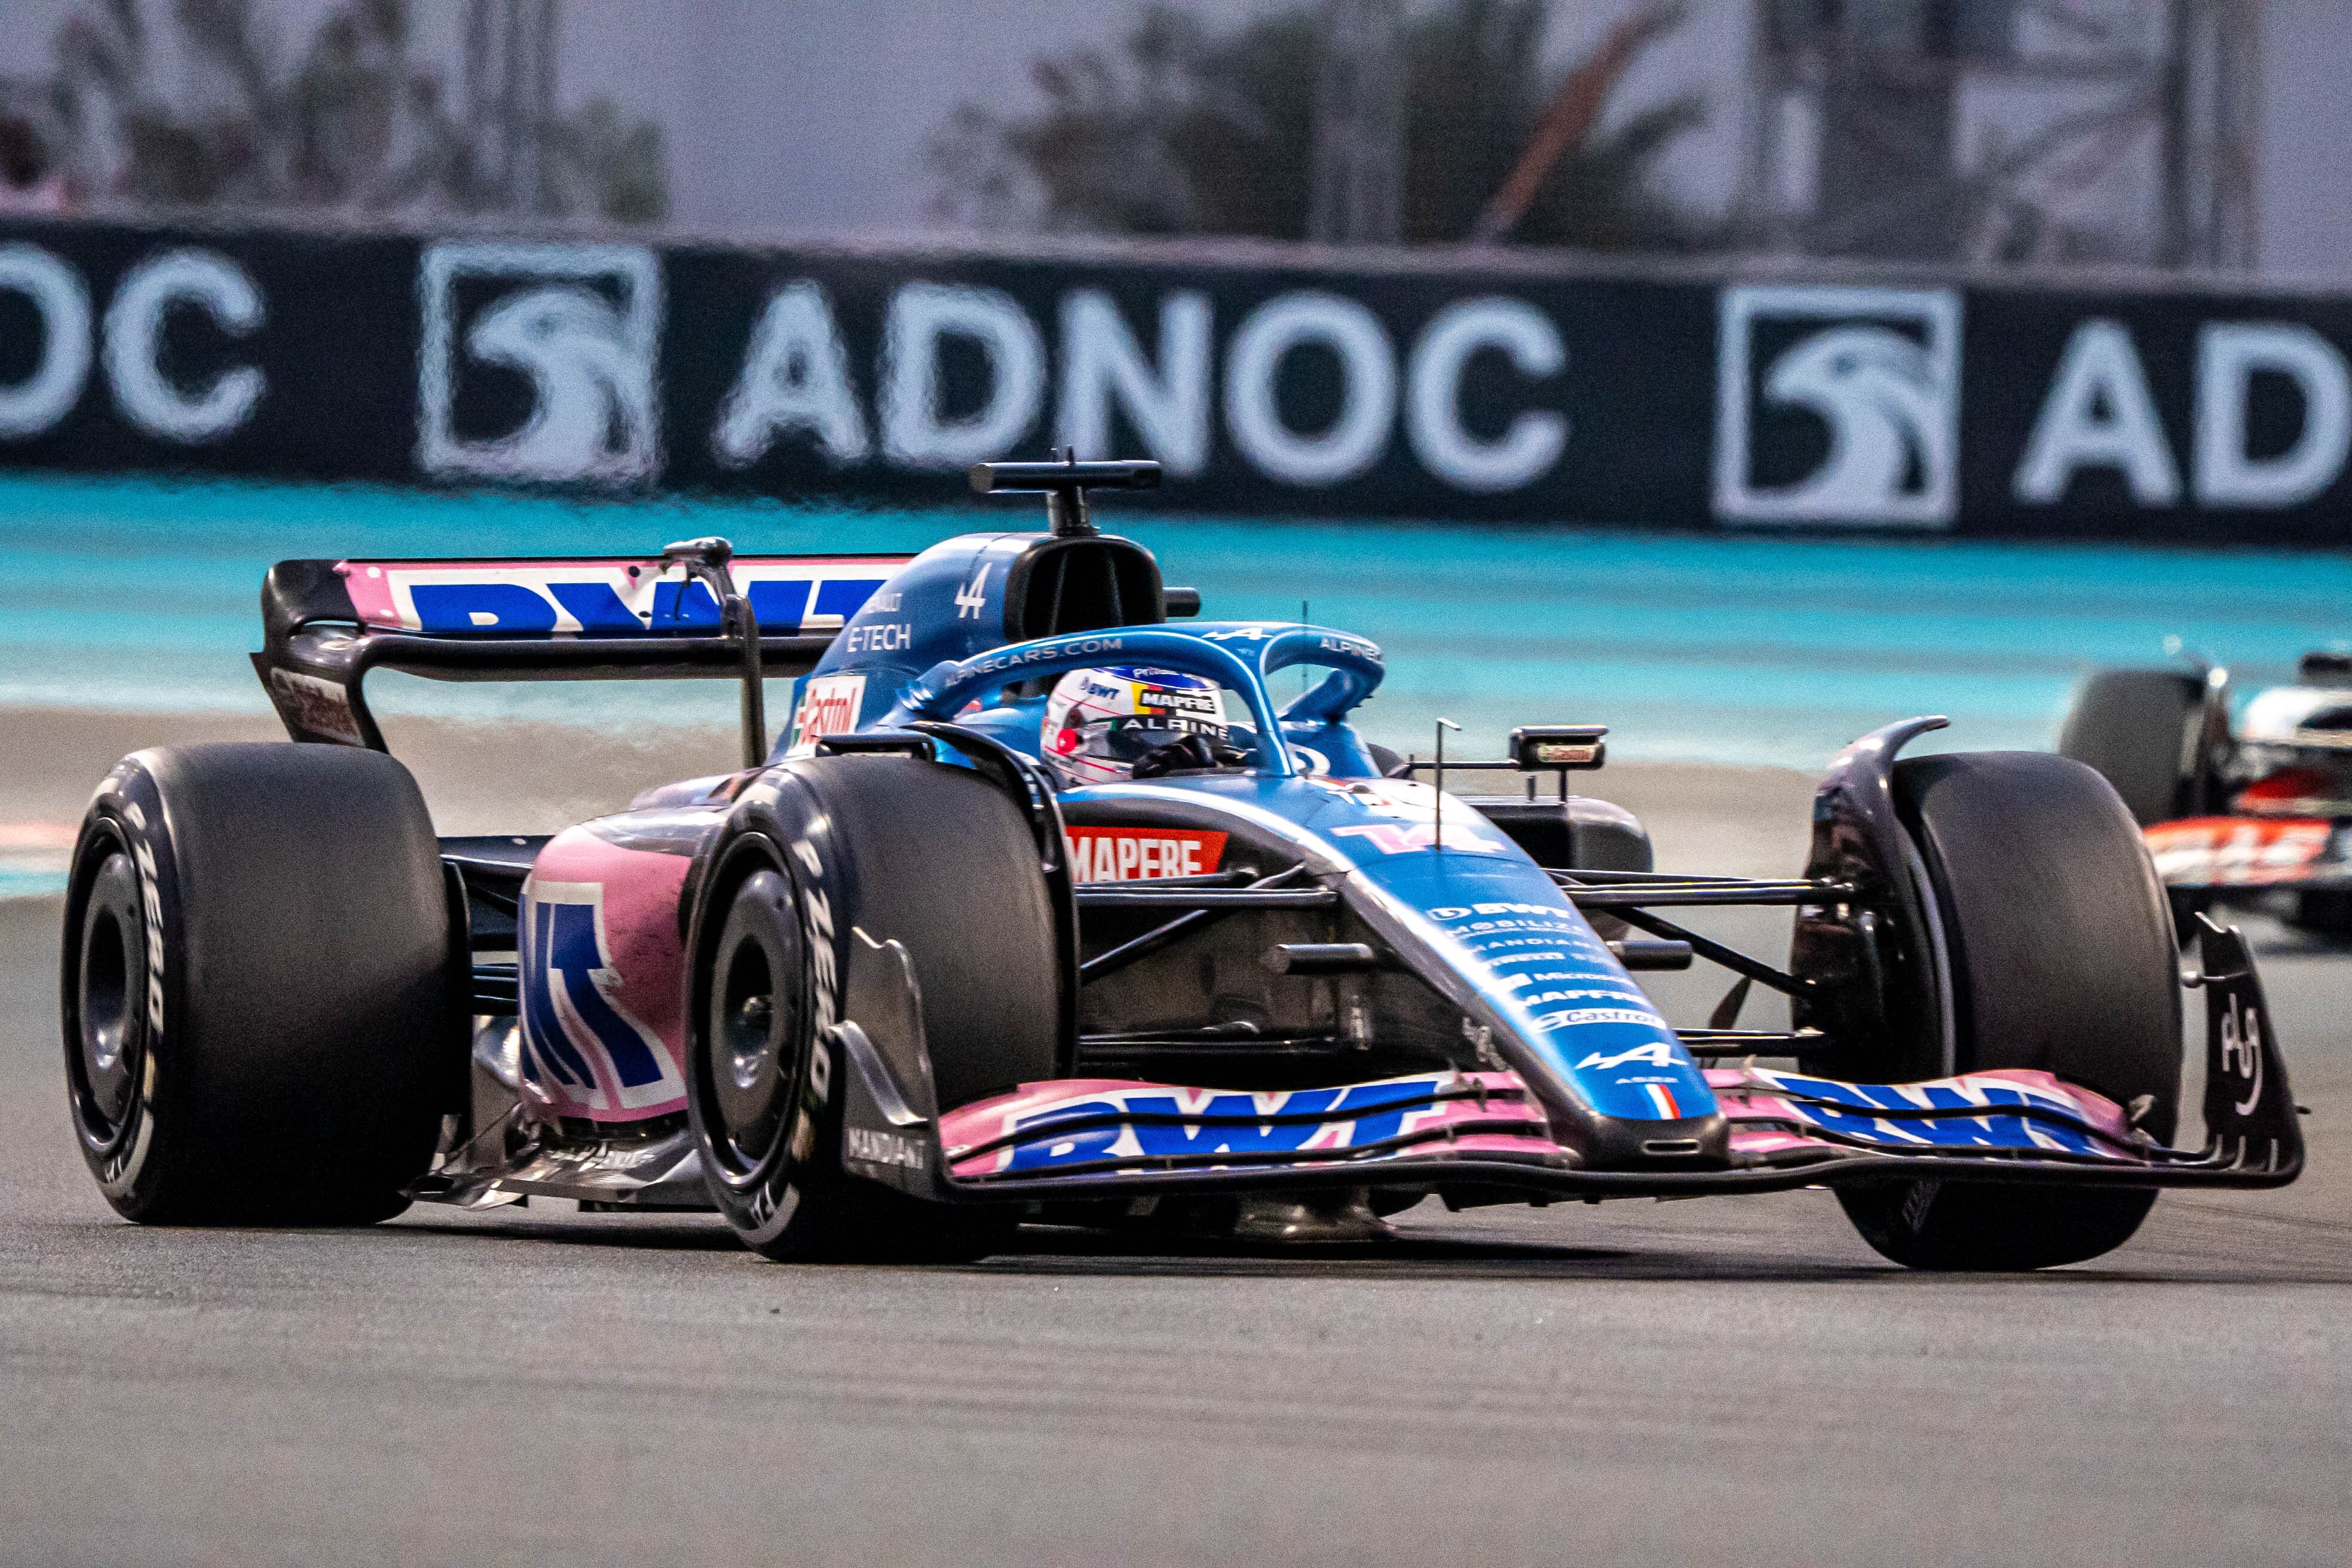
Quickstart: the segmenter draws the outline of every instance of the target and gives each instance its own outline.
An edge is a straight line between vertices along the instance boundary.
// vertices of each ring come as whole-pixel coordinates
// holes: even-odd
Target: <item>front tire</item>
[[[699,1023],[688,1047],[688,1105],[715,1200],[749,1247],[775,1260],[940,1261],[975,1258],[1005,1246],[1018,1224],[1017,1212],[921,1200],[843,1170],[842,1112],[849,1065],[828,1031],[887,942],[902,944],[915,971],[937,1110],[1056,1075],[1061,993],[1055,920],[1034,839],[1008,798],[970,771],[898,755],[821,758],[777,774],[775,818],[739,839],[703,921]]]
[[[1948,952],[1953,1071],[2031,1068],[2049,1071],[2139,1110],[2137,1125],[2163,1141],[2174,1135],[2180,1093],[2181,1029],[2175,942],[2168,902],[2130,814],[2108,784],[2082,763],[2037,752],[1947,754],[1904,761],[1894,771],[1895,798],[1916,845]],[[2155,1202],[2155,1190],[1915,1180],[1839,1190],[1840,1202],[1867,1243],[1895,1262],[1927,1269],[2024,1270],[2077,1262],[2116,1248],[2132,1236]],[[1911,1065],[1919,1077],[1935,1076],[1925,1039]]]
[[[353,1225],[385,1220],[407,1206],[406,1186],[427,1168],[462,1042],[452,991],[450,912],[432,822],[406,769],[383,753],[324,745],[238,743],[146,750],[120,763],[93,801],[75,851],[62,945],[62,1020],[70,1114],[85,1157],[110,1204],[126,1218],[150,1224]]]

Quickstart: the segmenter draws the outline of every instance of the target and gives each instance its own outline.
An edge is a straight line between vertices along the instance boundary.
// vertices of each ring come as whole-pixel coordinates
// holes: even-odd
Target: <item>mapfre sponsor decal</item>
[[[866,683],[864,675],[840,675],[812,678],[807,683],[794,715],[792,744],[787,754],[793,757],[813,756],[817,742],[826,735],[847,732],[857,728]]]
[[[1227,835],[1221,832],[1164,828],[1071,826],[1065,827],[1071,858],[1073,879],[1079,882],[1140,880],[1212,873],[1218,869]]]

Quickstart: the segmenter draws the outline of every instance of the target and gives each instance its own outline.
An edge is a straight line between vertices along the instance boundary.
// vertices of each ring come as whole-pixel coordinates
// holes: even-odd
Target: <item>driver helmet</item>
[[[1135,763],[1155,751],[1198,734],[1221,744],[1228,735],[1221,689],[1210,680],[1175,671],[1144,667],[1110,667],[1071,671],[1055,683],[1046,706],[1041,739],[1043,757],[1065,787],[1126,781],[1133,776]]]

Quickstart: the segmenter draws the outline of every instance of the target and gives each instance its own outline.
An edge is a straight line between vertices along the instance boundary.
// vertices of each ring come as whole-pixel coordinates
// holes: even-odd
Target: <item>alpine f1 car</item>
[[[1029,1220],[1265,1237],[1362,1236],[1432,1194],[1452,1206],[1832,1188],[1868,1243],[1900,1263],[1943,1269],[2039,1268],[2097,1256],[2129,1237],[2163,1186],[2284,1184],[2304,1161],[2286,1073],[2245,942],[2200,922],[2208,1067],[2201,1149],[2173,1147],[2182,1093],[2182,984],[2170,911],[2128,810],[2092,768],[2042,753],[1896,755],[1940,718],[1889,725],[1847,748],[1819,789],[1809,863],[1785,879],[1658,872],[1639,822],[1567,786],[1604,757],[1600,726],[1526,726],[1503,762],[1419,763],[1368,744],[1349,721],[1385,672],[1372,641],[1318,625],[1197,621],[1199,595],[1165,585],[1153,555],[1088,521],[1087,489],[1154,483],[1153,464],[983,464],[977,489],[1045,492],[1051,530],[956,537],[912,557],[747,557],[704,539],[637,560],[287,561],[267,575],[259,673],[294,742],[152,749],[126,757],[100,786],[76,848],[63,942],[64,1042],[74,1126],[104,1194],[124,1216],[155,1223],[368,1224],[424,1200],[477,1206],[553,1194],[598,1209],[711,1208],[772,1258],[977,1257]],[[729,676],[742,687],[742,768],[662,787],[554,837],[438,837],[409,773],[386,752],[362,686],[379,667],[455,679]],[[1666,910],[1780,905],[1795,916],[1786,963],[1762,961],[1685,928]],[[1706,1028],[1670,1027],[1634,976],[1699,957],[1735,977]],[[1741,1029],[1740,1005],[1759,985],[1790,998],[1790,1028]],[[763,679],[799,677],[788,731],[771,746]],[[1277,708],[1273,677],[1304,665],[1321,679]],[[1468,771],[1524,785],[1497,795],[1448,794]]]
[[[2301,658],[2298,683],[2259,691],[2232,723],[2232,696],[2228,668],[2200,659],[2189,668],[2121,668],[2095,671],[2079,686],[2062,731],[2059,752],[2094,767],[2110,781],[2138,822],[2181,921],[2224,902],[2276,904],[2290,921],[2336,935],[2352,934],[2352,654],[2320,650]]]

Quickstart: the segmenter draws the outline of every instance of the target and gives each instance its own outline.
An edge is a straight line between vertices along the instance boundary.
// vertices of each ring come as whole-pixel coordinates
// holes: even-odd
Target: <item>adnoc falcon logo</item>
[[[1717,516],[1727,521],[1948,526],[1956,510],[1960,306],[1954,291],[1811,287],[1726,289],[1721,298],[1715,500]]]
[[[419,463],[427,472],[526,479],[628,481],[651,477],[660,460],[656,367],[661,305],[659,265],[650,249],[627,246],[448,244],[426,251],[420,280],[425,327],[420,352]]]

